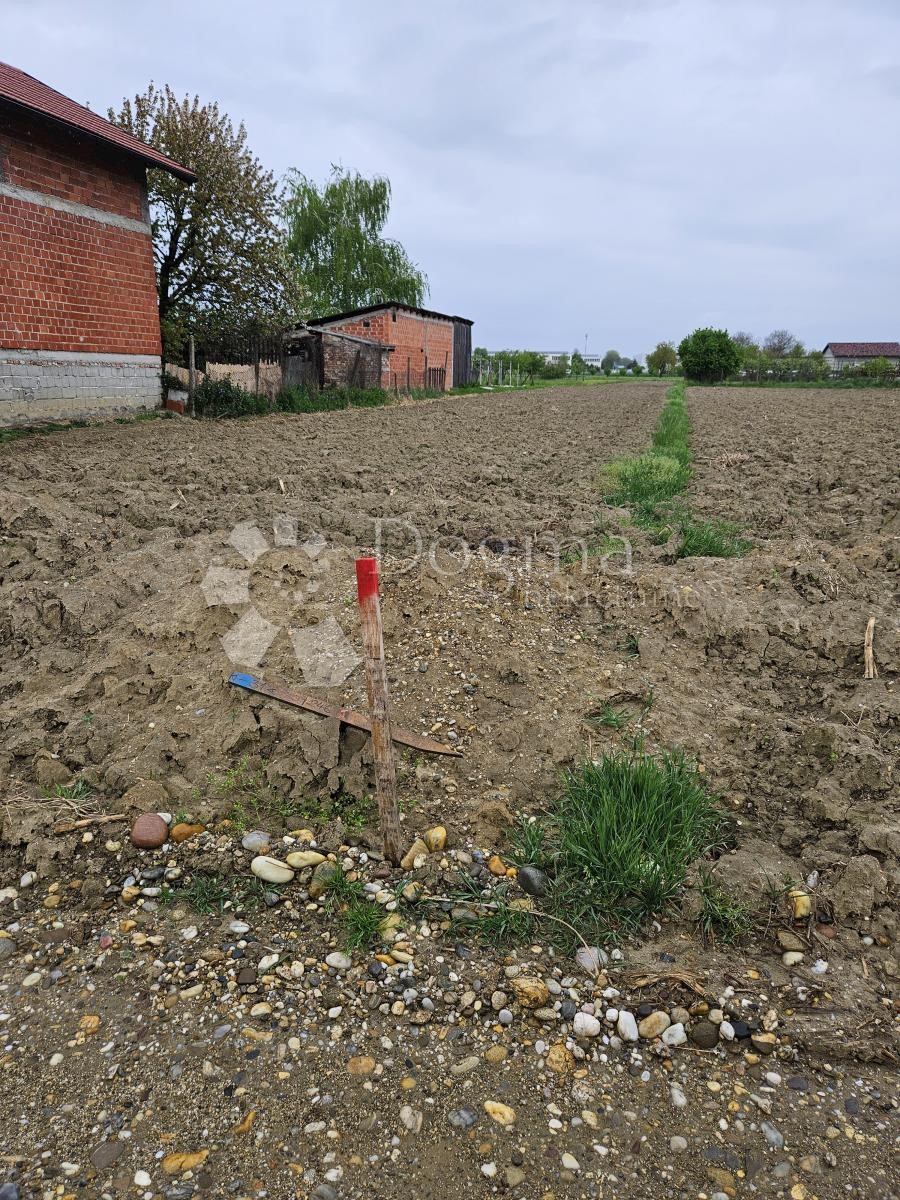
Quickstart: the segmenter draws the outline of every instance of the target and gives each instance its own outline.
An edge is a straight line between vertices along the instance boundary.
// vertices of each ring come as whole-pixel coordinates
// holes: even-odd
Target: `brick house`
[[[308,321],[308,327],[336,331],[377,342],[390,349],[382,370],[381,386],[388,389],[430,388],[444,390],[469,383],[471,366],[471,320],[392,302],[387,302]]]
[[[161,344],[146,178],[147,167],[166,170],[184,180],[193,182],[193,173],[102,118],[16,68],[0,63],[0,425],[155,407],[161,402]]]

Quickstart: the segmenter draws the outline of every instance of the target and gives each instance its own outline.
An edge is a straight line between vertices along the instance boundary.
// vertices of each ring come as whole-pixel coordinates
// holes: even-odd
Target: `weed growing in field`
[[[202,873],[196,875],[182,888],[171,890],[165,888],[159,900],[164,906],[178,900],[187,901],[199,914],[206,915],[223,912],[228,904],[235,909],[254,911],[264,904],[266,892],[279,892],[279,886],[265,883],[256,877],[230,876]]]
[[[754,914],[748,906],[730,896],[714,878],[708,868],[701,868],[698,881],[700,908],[696,921],[701,937],[708,942],[718,941],[727,944],[733,944],[746,938],[752,930],[754,923]]]
[[[690,421],[684,403],[684,382],[679,380],[667,393],[667,401],[660,416],[653,438],[653,449],[656,453],[677,459],[685,468],[689,465],[691,458],[689,441],[690,429]]]
[[[47,799],[57,799],[75,801],[87,800],[93,794],[93,788],[85,779],[80,779],[66,785],[58,784],[43,793]]]
[[[676,532],[680,536],[675,558],[702,556],[713,557],[737,557],[747,552],[752,545],[740,536],[740,528],[730,522],[718,520],[704,521],[694,520],[686,506],[676,503],[676,498],[686,489],[691,477],[690,421],[684,402],[684,381],[678,381],[669,391],[654,433],[651,450],[641,456],[616,460],[605,467],[600,475],[605,502],[619,506],[629,505],[635,510],[634,523],[646,530],[652,545],[665,545]]]
[[[608,701],[603,703],[599,709],[587,714],[586,720],[593,728],[602,728],[619,729],[624,728],[633,715],[630,711],[617,709]]]
[[[482,943],[501,949],[527,941],[534,936],[535,919],[527,908],[515,906],[509,897],[507,884],[502,883],[492,890],[489,899],[485,899],[477,882],[465,872],[461,872],[456,897],[461,905],[471,905],[472,918],[465,921],[465,931],[479,939]]]
[[[222,912],[226,904],[233,899],[233,894],[223,877],[211,874],[196,874],[186,886],[171,894],[173,899],[177,897],[186,901],[199,913],[205,915]]]
[[[520,816],[508,834],[509,848],[507,858],[517,866],[531,866],[542,868],[547,865],[547,850],[548,826],[545,818]]]
[[[358,880],[350,880],[342,870],[337,870],[328,881],[327,898],[326,904],[329,911],[337,916],[343,931],[345,948],[349,952],[372,944],[378,934],[380,925],[386,915],[379,904],[367,899],[363,886]]]
[[[207,775],[205,794],[227,805],[227,818],[239,834],[253,828],[277,827],[294,812],[296,808],[267,781],[262,771],[252,766],[249,757],[245,756],[235,766],[220,774],[212,772]],[[194,791],[194,800],[199,801],[202,797],[201,788]]]
[[[700,521],[686,515],[679,521],[678,528],[681,538],[676,554],[676,558],[693,557],[718,557],[727,558],[743,556],[751,547],[751,543],[740,536],[741,531],[738,525],[722,520]]]

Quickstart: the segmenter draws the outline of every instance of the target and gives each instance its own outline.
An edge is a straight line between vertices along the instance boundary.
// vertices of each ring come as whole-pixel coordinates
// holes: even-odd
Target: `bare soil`
[[[900,881],[897,763],[898,404],[895,392],[689,388],[695,469],[687,500],[697,516],[739,521],[754,547],[745,558],[679,560],[599,501],[595,478],[602,462],[647,448],[667,388],[637,383],[444,400],[411,407],[212,424],[172,420],[79,429],[0,445],[0,781],[3,885],[34,868],[39,882],[0,901],[0,917],[20,952],[0,965],[0,1006],[8,1023],[2,1116],[9,1168],[28,1196],[137,1194],[131,1176],[160,1149],[214,1148],[200,1173],[158,1182],[146,1194],[310,1196],[335,1162],[344,1173],[330,1184],[342,1195],[483,1195],[504,1187],[520,1196],[772,1194],[893,1196],[889,1122],[897,1051],[897,892]],[[273,1040],[211,1035],[238,996],[224,972],[216,1010],[199,1001],[168,1006],[154,981],[185,990],[179,928],[195,920],[197,952],[229,944],[226,921],[167,910],[136,912],[137,932],[160,937],[161,973],[132,967],[132,910],[118,898],[124,877],[151,859],[127,846],[127,824],[99,827],[92,840],[52,832],[61,811],[40,797],[79,778],[93,787],[89,808],[127,815],[164,809],[213,826],[236,813],[223,773],[240,766],[268,783],[261,827],[275,835],[308,823],[327,848],[374,845],[368,741],[323,719],[230,688],[229,636],[252,608],[275,632],[257,672],[305,688],[290,633],[331,622],[358,648],[353,559],[374,548],[381,552],[387,657],[396,721],[459,746],[461,759],[401,756],[400,797],[409,837],[441,822],[455,848],[501,849],[509,820],[547,805],[563,767],[640,734],[650,749],[680,746],[697,758],[733,820],[733,848],[714,865],[721,883],[756,906],[787,880],[810,881],[814,905],[803,966],[785,968],[774,933],[790,922],[776,905],[770,928],[739,949],[702,945],[691,926],[698,892],[625,954],[628,969],[683,970],[702,980],[711,1003],[727,989],[783,1013],[782,1062],[686,1055],[673,1069],[693,1098],[686,1116],[672,1115],[665,1069],[645,1079],[624,1050],[578,1075],[548,1076],[531,1032],[514,1029],[507,1061],[472,1086],[447,1072],[452,1059],[504,1040],[476,1016],[456,1040],[376,1010],[335,1040],[323,984],[283,1012]],[[256,956],[290,938],[313,965],[335,938],[316,921],[286,930],[281,906],[254,917]],[[514,1135],[484,1126],[447,1142],[447,1115],[468,1097],[500,1099],[521,1109]],[[455,960],[453,944],[427,937],[420,948],[428,980],[475,972],[488,996],[499,981],[497,956]],[[788,1150],[775,1156],[742,1106],[759,1083],[772,1091]],[[118,1167],[90,1167],[93,1145],[126,1126],[133,1138]],[[426,1121],[421,1136],[396,1123],[410,1076]],[[348,1054],[372,1054],[383,1067],[373,1089],[345,1074]],[[317,695],[364,707],[360,669]],[[624,730],[595,728],[584,719],[606,702],[631,716]],[[873,615],[878,679],[863,680],[863,631]],[[223,571],[242,573],[247,597],[216,604]],[[687,999],[666,980],[635,997],[669,1005]],[[771,1068],[807,1081],[803,1095],[763,1080]],[[233,1134],[234,1125],[256,1104],[264,1136]],[[77,1039],[81,1014],[100,1014],[102,1033]],[[338,1135],[302,1132],[322,1110]],[[672,1155],[668,1138],[684,1130],[688,1156]],[[544,945],[538,969],[566,975]],[[559,1169],[562,1150],[574,1152],[581,1170]],[[503,1182],[524,1157],[525,1184]],[[35,992],[21,985],[32,971],[46,972]],[[599,1111],[603,1136],[578,1113]],[[303,1052],[281,1049],[302,1031]]]

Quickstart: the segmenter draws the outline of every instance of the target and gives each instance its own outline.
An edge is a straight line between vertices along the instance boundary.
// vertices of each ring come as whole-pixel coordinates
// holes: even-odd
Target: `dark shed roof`
[[[164,170],[191,183],[197,178],[193,172],[102,117],[24,72],[5,63],[0,63],[0,102],[20,110],[35,114],[79,133],[100,141],[142,161],[146,166]]]
[[[895,357],[900,356],[900,342],[830,342],[825,346],[824,351],[831,350],[835,357]]]
[[[320,326],[384,310],[397,309],[417,314],[422,316],[472,325],[473,321],[468,319],[393,301],[386,301],[327,316],[309,319],[306,324],[310,326]]]

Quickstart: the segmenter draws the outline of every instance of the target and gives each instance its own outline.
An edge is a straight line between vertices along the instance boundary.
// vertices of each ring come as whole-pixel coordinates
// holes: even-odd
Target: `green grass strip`
[[[665,545],[676,532],[680,538],[675,557],[733,557],[744,555],[752,544],[740,536],[740,528],[730,522],[718,520],[705,521],[695,520],[684,504],[676,505],[675,501],[688,487],[691,477],[690,419],[685,404],[685,383],[680,379],[667,391],[667,398],[654,431],[651,449],[642,455],[617,459],[601,468],[599,485],[604,502],[616,507],[629,507],[635,512],[635,524],[648,531],[652,544]]]

